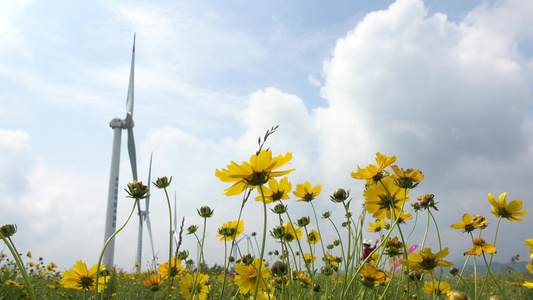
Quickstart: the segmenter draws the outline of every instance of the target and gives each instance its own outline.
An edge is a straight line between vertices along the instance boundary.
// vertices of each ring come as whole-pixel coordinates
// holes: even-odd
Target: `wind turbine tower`
[[[115,118],[111,120],[110,125],[114,132],[109,184],[104,237],[104,243],[108,240],[111,235],[116,231],[117,201],[119,185],[119,177],[120,155],[122,130],[127,130],[128,134],[128,151],[134,180],[137,180],[136,152],[133,131],[134,124],[133,119],[134,93],[134,73],[135,51],[135,35],[134,35],[132,56],[130,74],[129,84],[126,107],[127,113],[125,119]],[[115,239],[110,241],[104,253],[103,262],[108,269],[114,267],[114,253]]]

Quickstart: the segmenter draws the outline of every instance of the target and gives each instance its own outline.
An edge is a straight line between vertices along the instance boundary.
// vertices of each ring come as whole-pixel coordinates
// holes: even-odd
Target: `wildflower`
[[[444,300],[467,300],[469,299],[467,294],[461,291],[453,290],[451,290],[446,293],[446,296]]]
[[[10,285],[15,286],[17,287],[21,285],[19,283],[9,279],[5,281],[5,285]]]
[[[218,232],[217,237],[221,237],[219,241],[232,241],[236,239],[244,230],[243,220],[238,220],[240,221],[230,221],[226,223],[223,224],[218,230]]]
[[[371,288],[378,284],[386,282],[387,278],[386,274],[384,271],[380,270],[371,264],[365,264],[362,269],[360,273],[360,274],[362,278],[362,283],[367,287]]]
[[[412,219],[412,214],[410,213],[406,213],[402,212],[400,216],[397,218],[399,219],[398,222],[404,224],[405,224],[405,220],[409,220]]]
[[[287,177],[283,177],[279,182],[275,178],[271,178],[268,182],[268,187],[263,185],[262,189],[266,204],[282,200],[286,200],[289,199],[289,194],[292,188],[292,186]],[[264,201],[258,186],[258,192],[261,194],[255,198],[255,201]]]
[[[422,250],[418,253],[411,253],[408,257],[408,259],[402,259],[401,263],[411,269],[420,271],[426,273],[431,273],[436,267],[441,266],[447,267],[453,265],[453,263],[446,261],[442,260],[442,258],[446,257],[449,253],[448,247],[438,252],[436,254],[432,253],[431,248],[426,248]]]
[[[421,289],[427,294],[445,295],[450,289],[450,286],[447,282],[434,280],[432,281],[428,281],[424,282],[424,287]]]
[[[295,273],[297,271],[293,271],[293,277],[296,277],[303,285],[307,286],[312,284],[312,280],[311,277],[307,276],[304,275],[306,274],[302,271]]]
[[[302,201],[309,202],[311,201],[317,196],[321,193],[321,185],[317,185],[313,188],[311,184],[312,183],[306,182],[302,184],[297,184],[296,189],[293,193],[295,196],[299,198],[299,199],[295,201]]]
[[[154,273],[149,276],[143,281],[143,285],[150,288],[150,290],[154,292],[159,290],[160,286],[163,282],[164,280],[160,274]]]
[[[323,212],[322,218],[325,219],[329,219],[331,215],[331,213],[332,212],[328,211],[324,213]]]
[[[178,252],[177,258],[182,261],[187,259],[189,255],[189,251],[185,250],[181,250],[183,251]]]
[[[388,157],[385,155],[383,155],[378,152],[376,155],[377,166],[372,164],[368,165],[366,168],[362,169],[357,165],[358,170],[355,172],[351,172],[351,177],[357,179],[367,180],[371,180],[375,182],[379,181],[383,176],[382,171],[388,166],[396,161],[396,156]]]
[[[307,263],[309,263],[313,262],[317,260],[317,257],[312,255],[313,254],[304,254],[302,258],[303,261]]]
[[[369,228],[367,228],[367,231],[373,233],[377,233],[381,231],[387,224],[388,223],[384,220],[381,220],[377,219],[375,223],[369,223]]]
[[[398,241],[398,237],[393,237],[395,238],[390,238],[386,240],[384,253],[391,257],[397,256],[402,254],[402,249],[403,243]]]
[[[245,294],[249,291],[255,288],[256,284],[257,276],[261,277],[258,282],[260,289],[265,289],[267,285],[266,279],[271,277],[271,273],[270,268],[266,267],[264,262],[262,262],[257,258],[248,266],[242,263],[236,265],[235,270],[237,274],[234,281],[238,286],[241,294]],[[262,267],[258,273],[260,262]]]
[[[94,290],[96,277],[97,265],[93,265],[88,271],[86,264],[80,260],[79,260],[74,264],[73,269],[65,270],[63,273],[63,277],[60,283],[66,288],[72,288],[80,290]],[[101,292],[103,290],[105,282],[107,282],[107,276],[99,276],[98,285],[98,292]],[[102,269],[106,266],[101,265]]]
[[[129,198],[132,198],[137,200],[144,199],[150,196],[149,193],[149,188],[145,185],[143,185],[142,181],[139,182],[135,180],[133,183],[128,183],[127,187],[129,188],[124,190],[127,192]]]
[[[432,208],[438,211],[438,209],[436,206],[437,202],[434,201],[434,194],[425,194],[423,195],[418,197],[417,199],[419,202],[419,208],[415,207],[414,206],[415,210],[426,209]]]
[[[345,190],[341,188],[337,188],[339,189],[336,189],[332,196],[330,196],[330,200],[335,203],[340,203],[346,200],[349,196],[349,190],[348,192]]]
[[[523,206],[523,202],[520,200],[514,200],[507,204],[506,197],[507,193],[505,192],[499,196],[498,201],[496,201],[492,193],[488,193],[488,200],[492,207],[491,213],[498,217],[505,218],[511,221],[524,221],[525,219],[517,218],[524,216],[528,213],[528,209],[519,213]]]
[[[461,223],[455,223],[451,224],[451,227],[457,229],[461,230],[462,229],[464,233],[469,233],[476,229],[476,228],[480,228],[486,224],[487,220],[483,218],[483,220],[479,219],[475,220],[474,219],[471,215],[466,213],[461,219]]]
[[[313,229],[307,234],[307,242],[310,244],[317,244],[320,240],[320,236],[319,232]]]
[[[288,152],[285,156],[280,155],[276,157],[272,158],[272,152],[269,150],[261,150],[261,153],[252,155],[249,162],[244,162],[240,165],[239,165],[232,161],[230,165],[227,165],[227,169],[216,170],[215,175],[217,177],[224,182],[234,183],[230,188],[226,189],[225,196],[238,195],[244,191],[247,187],[251,186],[253,187],[266,184],[270,178],[286,175],[295,170],[296,169],[292,169],[284,171],[273,171],[288,163],[292,158],[292,153]]]
[[[326,266],[330,266],[334,269],[336,270],[338,269],[338,265],[342,260],[342,258],[337,257],[339,256],[334,256],[326,252],[326,253],[322,260],[325,262]]]
[[[170,269],[169,266],[169,262],[159,265],[158,270],[162,277],[166,279],[170,276],[176,278],[180,276],[182,271],[183,271],[183,267],[181,265],[181,260],[177,259],[174,255],[170,261]]]
[[[404,190],[395,185],[393,179],[389,177],[386,177],[380,180],[380,184],[376,184],[369,187],[364,191],[363,195],[366,201],[364,205],[368,212],[372,214],[374,218],[381,219],[387,218],[392,219],[391,209],[395,209],[395,216],[399,215],[404,199],[404,193],[409,190]],[[404,201],[409,201],[408,196]]]
[[[29,258],[32,258],[31,250],[30,252],[28,249],[27,253],[27,257]]]
[[[154,182],[153,183],[157,188],[162,189],[166,188],[166,187],[170,186],[171,180],[172,182],[172,177],[170,177],[170,179],[165,176],[159,178]]]
[[[282,239],[286,238],[287,233],[285,227],[286,226],[282,226],[278,225],[279,226],[274,227],[272,231],[270,231],[271,236],[275,238],[276,239]]]
[[[474,247],[469,250],[465,252],[464,251],[464,255],[469,255],[473,254],[478,256],[482,254],[482,252],[486,252],[487,253],[492,254],[496,253],[496,247],[487,243],[485,243],[485,240],[481,238],[475,238],[474,241]]]
[[[301,238],[302,234],[301,228],[300,227],[296,227],[296,228],[292,225],[293,224],[289,222],[284,224],[283,225],[283,226],[285,230],[285,235],[284,239],[290,242],[294,240],[298,240]]]
[[[211,286],[205,283],[209,279],[209,275],[198,273],[195,281],[192,274],[187,273],[181,280],[179,284],[180,292],[185,299],[190,299],[192,294],[196,295],[191,299],[205,300],[211,288]],[[194,291],[192,290],[194,286]]]
[[[413,169],[409,169],[405,170],[395,165],[389,165],[394,172],[394,174],[389,172],[385,170],[388,175],[395,179],[395,184],[401,188],[408,189],[412,189],[418,186],[418,184],[425,178],[421,171]]]
[[[525,241],[525,245],[529,247],[530,247],[529,252],[532,253],[533,253],[533,239],[526,239]]]

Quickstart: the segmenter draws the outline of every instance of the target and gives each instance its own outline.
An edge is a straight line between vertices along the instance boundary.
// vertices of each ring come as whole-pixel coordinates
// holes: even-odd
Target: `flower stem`
[[[172,238],[172,215],[171,206],[168,193],[166,188],[165,186],[164,190],[167,201],[169,214],[169,222],[170,226],[169,237],[169,261],[168,259],[169,265],[169,273],[171,272],[171,268],[172,250],[172,243],[173,245]],[[168,298],[170,294],[170,291],[174,277],[175,276],[170,276],[169,284],[168,284],[166,296]]]
[[[17,265],[22,275],[25,282],[25,287],[31,299],[36,300],[35,295],[33,289],[33,287],[27,273],[21,258],[14,244],[9,236],[6,238],[0,231],[0,236],[8,247],[10,251],[15,259]]]
[[[126,226],[134,212],[135,208],[139,202],[136,198],[135,201],[131,211],[127,219],[123,225],[116,231],[111,235],[105,243],[101,252],[97,265],[97,269],[95,281],[95,299],[98,292],[98,282],[101,264],[102,259],[105,251],[108,245],[113,238]],[[106,266],[110,268],[113,266]]]
[[[258,274],[256,281],[256,284],[254,294],[254,299],[257,299],[257,297],[259,285],[260,280],[263,280],[261,274],[262,267],[264,254],[265,245],[266,245],[267,223],[267,212],[266,201],[263,190],[261,185],[259,185],[259,190],[263,199],[262,203],[263,203],[264,220],[262,245],[260,255],[259,263],[257,272]]]

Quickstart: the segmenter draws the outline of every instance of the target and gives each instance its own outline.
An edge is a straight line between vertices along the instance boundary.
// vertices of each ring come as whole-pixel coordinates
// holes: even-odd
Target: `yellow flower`
[[[491,213],[498,217],[505,218],[511,221],[524,221],[525,219],[516,218],[525,216],[528,212],[528,210],[523,211],[519,212],[523,206],[523,202],[520,200],[514,200],[507,204],[506,197],[507,193],[505,192],[499,196],[498,201],[496,201],[492,193],[488,193],[488,200],[492,207]]]
[[[184,275],[179,284],[180,292],[185,299],[189,299],[193,290],[194,285],[194,291],[195,295],[193,299],[205,300],[211,288],[211,286],[205,283],[209,278],[207,274],[198,273],[195,281],[193,275],[188,273]]]
[[[219,241],[232,241],[236,239],[244,230],[243,220],[238,220],[240,221],[230,221],[226,223],[223,224],[218,230],[218,232],[217,237],[221,237]]]
[[[317,260],[317,257],[312,255],[313,254],[307,254],[307,253],[303,255],[302,260],[307,263],[311,263],[313,260],[313,262]]]
[[[496,253],[497,249],[492,245],[485,243],[485,240],[481,238],[475,238],[474,241],[474,247],[469,250],[465,252],[464,251],[464,255],[471,255],[471,254],[479,256],[480,255],[484,252],[491,254],[492,254]]]
[[[399,223],[401,223],[405,224],[405,220],[409,220],[412,219],[412,214],[408,212],[409,213],[402,212],[400,216],[399,217]]]
[[[312,278],[308,276],[305,276],[305,273],[302,271],[301,271],[297,273],[297,276],[298,280],[306,285],[311,285],[312,283]]]
[[[30,252],[28,249],[27,253],[27,257],[29,258],[32,258],[31,250]]]
[[[373,233],[371,232],[375,233],[380,232],[387,224],[388,223],[384,220],[376,220],[376,222],[374,223],[369,223],[369,228],[367,228],[367,231]]]
[[[16,287],[20,286],[20,284],[12,280],[9,279],[5,281],[5,285],[9,285],[16,286]]]
[[[162,277],[166,279],[169,275],[169,272],[171,277],[178,278],[183,270],[183,268],[181,265],[181,260],[177,259],[174,255],[171,259],[170,272],[169,271],[169,262],[162,264],[158,267],[158,270]]]
[[[267,204],[281,200],[285,200],[289,199],[289,194],[292,189],[292,186],[287,177],[283,177],[279,182],[275,178],[271,178],[268,182],[268,186],[262,186],[261,188],[265,197],[265,203]],[[263,201],[259,187],[258,188],[259,196],[255,197],[255,201]]]
[[[483,218],[479,218],[475,220],[474,219],[471,215],[466,213],[461,219],[461,223],[455,223],[451,224],[451,227],[457,229],[462,230],[467,233],[471,232],[477,228],[480,228],[484,226],[487,221],[487,220]]]
[[[394,180],[390,177],[384,177],[378,183],[368,187],[364,192],[363,195],[365,199],[365,207],[368,212],[372,214],[374,218],[381,219],[387,218],[391,219],[391,207],[394,207],[395,212],[394,216],[398,216],[402,207],[404,198],[404,192],[407,196],[409,189],[405,190],[400,188],[394,184]],[[406,197],[406,201],[408,201],[410,197]]]
[[[389,165],[394,172],[394,174],[389,172],[385,170],[386,173],[391,177],[395,179],[396,185],[402,188],[406,188],[411,189],[415,188],[424,178],[424,176],[421,171],[412,169],[403,170],[405,169],[401,168],[401,170],[398,166],[394,165]]]
[[[423,289],[424,293],[429,294],[443,295],[450,291],[450,286],[447,282],[434,280],[432,281],[425,281]]]
[[[65,270],[63,273],[63,277],[60,283],[66,288],[72,288],[80,290],[94,290],[96,277],[97,265],[93,265],[88,271],[86,264],[80,260],[79,260],[74,264],[73,269]],[[101,292],[103,290],[105,282],[107,282],[109,276],[99,276],[98,285],[98,292]],[[105,265],[100,265],[101,269],[105,268]]]
[[[363,285],[364,285],[371,288],[381,283],[384,283],[387,279],[386,273],[384,271],[380,270],[371,264],[369,263],[368,263],[363,266],[363,268],[360,273],[361,276],[363,281]]]
[[[525,245],[530,247],[529,252],[532,253],[533,253],[533,239],[526,239],[525,241]]]
[[[285,229],[285,240],[291,242],[295,240],[299,240],[301,238],[302,234],[301,228],[300,227],[296,227],[296,229],[291,222],[289,222],[282,225]]]
[[[438,252],[436,254],[432,253],[431,248],[426,248],[418,253],[413,253],[409,254],[408,259],[402,259],[401,263],[411,269],[419,271],[426,273],[431,273],[435,268],[439,266],[448,267],[453,265],[453,263],[446,261],[442,260],[442,258],[446,257],[449,253],[448,247]]]
[[[296,169],[292,169],[284,171],[273,171],[288,163],[292,158],[292,153],[288,152],[285,156],[280,155],[276,157],[272,158],[272,152],[268,150],[260,150],[262,151],[258,154],[251,155],[250,162],[244,162],[240,165],[239,165],[232,161],[230,165],[227,165],[227,169],[216,170],[215,174],[221,181],[225,182],[234,183],[230,188],[224,190],[226,191],[225,196],[238,195],[244,191],[247,187],[251,186],[253,187],[266,184],[270,178],[286,175],[295,170]]]
[[[256,283],[257,277],[260,273],[261,278],[259,280],[259,286],[261,289],[265,289],[267,285],[266,279],[271,277],[271,273],[270,268],[265,266],[265,262],[261,262],[261,271],[258,273],[260,261],[257,257],[248,267],[245,263],[240,263],[235,266],[235,270],[236,274],[234,282],[238,285],[240,294],[245,294],[251,290],[255,290]]]
[[[321,185],[317,185],[313,188],[311,184],[312,183],[306,182],[302,184],[297,184],[296,189],[293,193],[295,196],[299,198],[299,199],[295,201],[302,201],[309,202],[311,201],[317,196],[321,193]]]
[[[312,230],[308,232],[307,237],[307,242],[310,244],[317,244],[320,240],[320,235],[317,230],[312,229]]]
[[[150,290],[155,292],[155,291],[159,290],[160,286],[163,282],[164,280],[161,276],[160,274],[154,273],[149,276],[143,281],[143,285],[150,288]]]
[[[358,170],[355,172],[351,172],[351,177],[356,179],[371,180],[375,182],[382,178],[383,174],[382,173],[385,168],[396,161],[396,156],[388,157],[377,152],[376,157],[377,166],[372,164],[368,165],[366,168],[362,169],[357,165]]]

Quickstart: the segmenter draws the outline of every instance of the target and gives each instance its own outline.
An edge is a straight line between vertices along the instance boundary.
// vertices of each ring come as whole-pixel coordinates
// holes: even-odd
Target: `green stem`
[[[0,237],[2,238],[12,254],[21,273],[25,282],[25,287],[31,299],[35,300],[36,299],[30,279],[27,273],[21,258],[14,244],[9,236],[7,238],[1,233],[0,232]]]
[[[172,215],[171,206],[168,194],[166,187],[165,186],[164,190],[167,201],[169,214],[169,222],[170,226],[169,237],[169,261],[168,259],[169,265],[169,274],[171,273],[171,269],[172,251]],[[175,276],[171,276],[169,282],[167,289],[167,293],[166,297],[168,298],[170,294],[170,291],[174,277]]]
[[[316,224],[317,228],[318,233],[319,231],[321,247],[323,252],[323,256],[326,254],[325,250],[321,233],[319,226],[319,222],[317,216],[315,208],[312,201],[310,202],[313,210]]]
[[[263,190],[261,185],[259,185],[259,190],[263,199],[262,204],[263,202],[263,210],[264,214],[263,215],[264,219],[263,234],[262,245],[260,255],[259,264],[257,272],[257,276],[255,289],[254,294],[254,299],[257,299],[257,296],[259,288],[259,281],[262,280],[261,272],[263,261],[265,245],[266,245],[267,225],[267,212],[266,201]]]
[[[101,264],[102,259],[105,251],[108,245],[113,238],[126,226],[134,212],[135,208],[138,203],[138,199],[135,199],[135,201],[131,211],[127,219],[123,225],[116,231],[111,235],[105,243],[100,255],[99,258],[97,265],[97,269],[95,281],[95,298],[97,297],[98,293],[98,282]],[[108,268],[112,268],[112,266],[107,266]]]
[[[204,217],[204,222],[202,238],[201,244],[200,253],[197,270],[194,276],[193,277],[193,285],[191,291],[190,298],[188,299],[193,299],[196,294],[196,287],[197,279],[199,275],[200,269],[202,265],[203,260],[203,251],[205,239],[206,226],[206,222],[207,218],[205,217]],[[170,266],[170,260],[169,262],[169,268]]]

